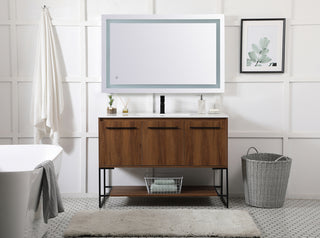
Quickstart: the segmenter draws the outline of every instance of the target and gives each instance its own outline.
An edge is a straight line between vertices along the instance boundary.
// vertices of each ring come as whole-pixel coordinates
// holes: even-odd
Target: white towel
[[[62,86],[62,77],[57,52],[57,47],[48,10],[45,6],[42,11],[39,33],[39,39],[37,53],[36,55],[33,88],[33,124],[35,128],[34,132],[34,142],[39,144],[43,136],[50,136],[54,144],[59,144],[59,122],[64,108],[64,104]]]

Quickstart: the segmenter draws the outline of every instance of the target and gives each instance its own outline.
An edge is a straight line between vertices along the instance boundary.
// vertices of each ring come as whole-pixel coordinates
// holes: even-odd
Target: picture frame
[[[240,54],[240,73],[284,73],[285,57],[285,38],[286,18],[262,18],[260,19],[241,19],[241,31]]]

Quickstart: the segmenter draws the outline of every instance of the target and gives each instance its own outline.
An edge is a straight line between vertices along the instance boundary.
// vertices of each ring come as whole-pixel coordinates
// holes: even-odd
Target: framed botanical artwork
[[[241,19],[241,40],[240,63],[240,73],[284,73],[285,51],[285,28],[286,18],[270,18],[268,19]]]

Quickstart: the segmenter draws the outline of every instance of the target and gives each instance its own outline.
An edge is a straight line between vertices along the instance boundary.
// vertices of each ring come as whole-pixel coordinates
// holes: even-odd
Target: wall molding
[[[101,27],[101,23],[100,20],[63,20],[55,19],[57,20],[52,20],[52,25],[55,26],[76,26],[97,27]],[[288,22],[287,21],[287,26],[295,27],[304,26],[320,26],[320,20],[315,18],[313,19],[296,19],[286,18]],[[11,25],[23,26],[26,25],[32,25],[36,26],[38,25],[38,21],[34,20],[30,20],[26,19],[27,20],[0,20],[0,26]],[[225,27],[239,27],[240,29],[240,24],[241,18],[234,19],[234,17],[232,16],[227,16],[229,15],[225,16],[226,21],[225,22]]]
[[[287,18],[286,63],[286,74],[252,74],[254,75],[236,73],[232,79],[226,80],[225,84],[262,84],[269,83],[278,84],[283,90],[282,94],[283,114],[281,115],[283,119],[282,124],[282,131],[229,131],[229,139],[275,139],[282,140],[282,153],[288,154],[290,140],[307,139],[320,140],[320,131],[312,132],[308,131],[296,132],[290,131],[292,101],[291,96],[291,86],[297,84],[309,84],[320,83],[320,79],[319,75],[292,75],[292,43],[293,39],[292,30],[298,27],[320,26],[320,19],[295,19],[293,14],[291,18]],[[62,133],[61,139],[80,139],[80,178],[81,192],[88,192],[88,182],[89,174],[88,170],[89,146],[88,139],[98,139],[98,132],[93,131],[89,131],[89,127],[88,110],[89,106],[88,89],[91,84],[96,84],[101,83],[101,77],[88,75],[88,29],[93,27],[97,29],[101,27],[100,19],[87,19],[86,13],[87,9],[87,0],[80,0],[79,14],[79,19],[53,19],[53,25],[57,27],[77,27],[79,30],[80,52],[80,73],[76,76],[68,76],[62,81],[66,85],[79,84],[81,99],[79,102],[80,106],[80,117],[78,118],[80,126],[77,131]],[[17,27],[32,26],[38,27],[38,21],[34,20],[28,20],[16,19],[16,0],[9,0],[9,11],[10,19],[6,20],[0,20],[0,26],[8,27],[10,39],[10,76],[0,76],[0,83],[10,83],[11,87],[11,129],[9,133],[1,133],[0,139],[9,140],[14,144],[18,144],[21,139],[33,139],[32,133],[23,133],[19,132],[19,96],[18,87],[23,83],[32,84],[32,76],[24,76],[22,77],[18,75],[18,62]],[[236,28],[235,31],[239,31],[241,17],[226,16],[226,28]],[[217,1],[217,13],[224,13],[224,0]],[[319,194],[306,195],[296,194],[293,197],[320,198]],[[157,13],[157,1],[153,0],[152,5],[151,14]],[[155,106],[157,98],[154,95],[152,102]]]
[[[320,132],[289,132],[288,134],[276,132],[264,131],[266,132],[256,131],[229,131],[228,136],[229,139],[239,138],[239,139],[243,138],[247,139],[249,138],[264,139],[286,139],[284,138],[291,139],[320,139]],[[98,138],[98,133],[92,132],[88,132],[84,133],[80,132],[73,132],[71,133],[63,134],[59,137],[62,138]],[[0,139],[13,139],[14,136],[13,133],[3,133],[0,135]],[[33,135],[29,134],[19,134],[17,135],[18,139],[33,139]]]

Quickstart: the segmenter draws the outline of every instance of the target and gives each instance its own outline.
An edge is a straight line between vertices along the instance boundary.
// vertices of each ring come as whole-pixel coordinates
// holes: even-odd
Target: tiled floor
[[[245,204],[243,198],[230,198],[230,209],[244,209],[249,211],[262,233],[262,238],[300,238],[304,237],[313,238],[320,238],[320,200],[287,200],[282,208],[276,209],[265,209],[250,207]],[[120,198],[110,197],[104,208],[114,208],[123,209],[138,208],[142,209],[151,208],[156,208],[160,209],[164,208],[217,209],[225,209],[219,199],[215,197],[209,198],[136,198],[118,197]],[[80,195],[76,197],[64,198],[65,212],[61,214],[56,218],[49,220],[49,230],[45,238],[52,238],[63,237],[63,232],[66,228],[73,214],[80,210],[98,210],[98,199],[84,195]]]

